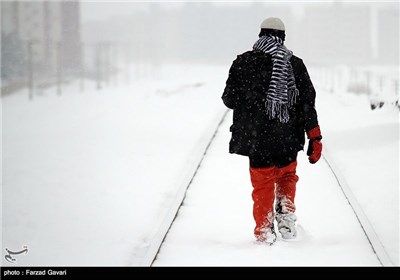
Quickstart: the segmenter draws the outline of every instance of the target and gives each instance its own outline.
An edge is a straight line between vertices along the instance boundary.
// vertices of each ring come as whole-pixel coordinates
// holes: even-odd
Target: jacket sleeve
[[[231,109],[235,109],[239,106],[241,97],[241,94],[240,94],[242,86],[241,76],[241,65],[240,67],[241,61],[240,63],[241,60],[239,56],[232,64],[232,65],[229,71],[229,75],[226,84],[222,97],[222,99],[224,103],[227,107]]]
[[[307,132],[314,128],[318,126],[318,119],[315,104],[316,93],[306,67],[301,60],[299,64],[298,77],[298,82],[296,82],[298,89],[300,93],[303,97],[302,108],[301,108],[304,121],[304,126],[305,132]]]

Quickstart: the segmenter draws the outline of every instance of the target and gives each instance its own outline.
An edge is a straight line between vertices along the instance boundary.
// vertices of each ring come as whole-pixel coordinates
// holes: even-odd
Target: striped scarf
[[[287,123],[289,120],[289,108],[296,102],[296,98],[298,95],[298,90],[296,87],[294,75],[292,66],[289,59],[292,57],[292,51],[288,50],[283,44],[283,40],[276,36],[267,35],[259,38],[259,40],[254,44],[253,49],[256,50],[260,50],[268,54],[272,55],[272,64],[273,62],[271,81],[267,93],[266,101],[265,105],[267,114],[269,119],[273,119],[278,118],[281,123]]]

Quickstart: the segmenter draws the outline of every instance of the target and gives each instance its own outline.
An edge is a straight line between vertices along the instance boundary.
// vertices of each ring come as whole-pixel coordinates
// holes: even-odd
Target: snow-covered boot
[[[297,234],[296,226],[295,223],[297,219],[296,215],[293,213],[290,213],[286,214],[277,214],[276,217],[279,232],[280,232],[283,239],[292,239],[296,238]]]
[[[280,232],[283,239],[292,239],[296,238],[297,234],[296,225],[297,217],[294,213],[295,209],[293,202],[286,198],[281,198],[276,204],[276,213],[275,217],[277,222],[279,232]]]
[[[255,236],[257,237],[256,238],[257,242],[269,245],[273,245],[275,242],[277,238],[273,224],[272,227],[266,227],[260,230],[260,234]]]

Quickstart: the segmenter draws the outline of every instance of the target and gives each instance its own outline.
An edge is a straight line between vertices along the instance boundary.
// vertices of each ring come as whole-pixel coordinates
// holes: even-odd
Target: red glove
[[[309,140],[309,146],[308,144],[307,154],[309,157],[309,162],[313,164],[317,162],[320,159],[322,150],[322,144],[320,140],[322,139],[322,138],[319,126],[314,127],[314,128],[307,132],[307,136]]]

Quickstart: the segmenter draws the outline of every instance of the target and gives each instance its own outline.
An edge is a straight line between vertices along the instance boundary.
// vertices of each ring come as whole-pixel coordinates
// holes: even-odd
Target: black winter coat
[[[224,103],[228,108],[233,109],[233,123],[230,129],[232,136],[229,147],[229,152],[246,156],[265,159],[273,165],[285,165],[294,160],[279,160],[279,158],[291,157],[303,149],[305,141],[305,133],[318,125],[317,114],[315,108],[315,91],[303,61],[299,58],[292,55],[291,62],[299,95],[296,102],[289,110],[290,118],[289,123],[282,123],[277,120],[269,120],[266,114],[265,100],[272,73],[272,56],[258,50],[252,50],[238,56],[231,66],[225,89],[222,98]]]

